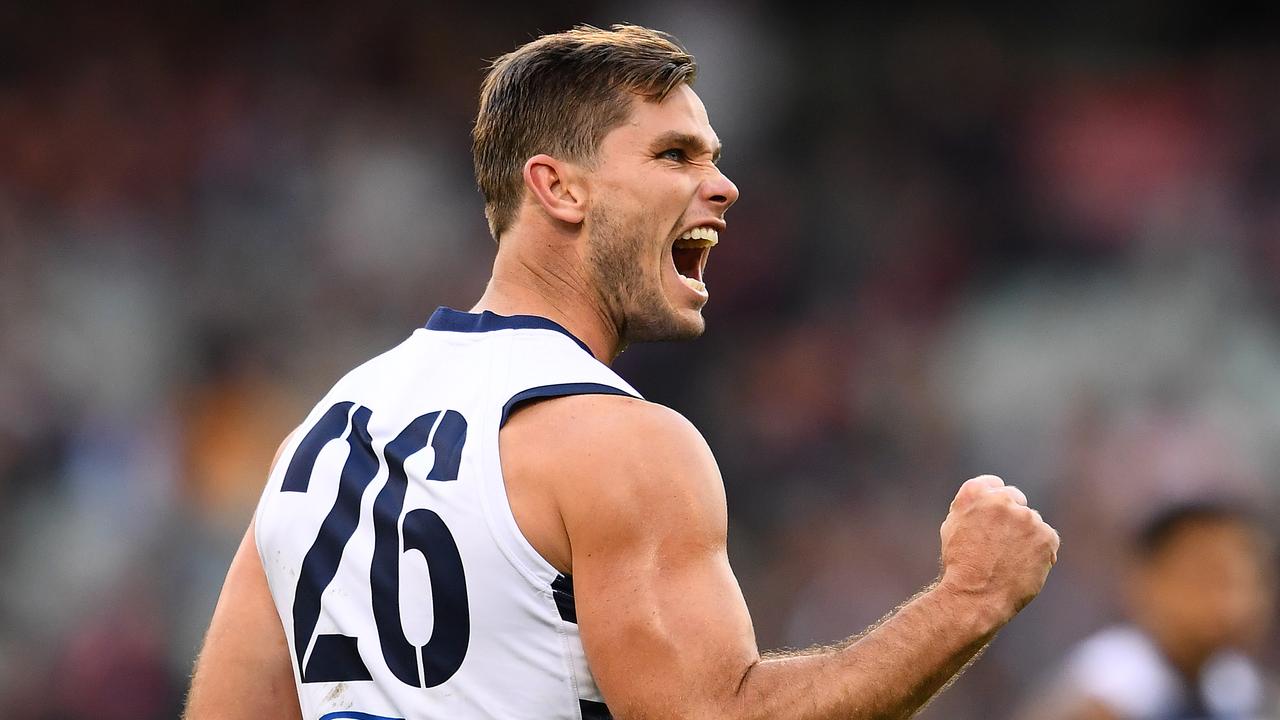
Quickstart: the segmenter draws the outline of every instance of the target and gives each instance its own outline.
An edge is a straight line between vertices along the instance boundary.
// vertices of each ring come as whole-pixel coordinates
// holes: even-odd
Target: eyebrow
[[[702,138],[688,133],[677,131],[670,131],[658,137],[654,142],[655,147],[668,147],[675,146],[692,151],[696,154],[709,152],[712,157],[712,162],[717,163],[721,156],[723,146],[718,142],[714,148],[709,148]]]

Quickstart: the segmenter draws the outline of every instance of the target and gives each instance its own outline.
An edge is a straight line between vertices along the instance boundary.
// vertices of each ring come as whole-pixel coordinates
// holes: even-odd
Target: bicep
[[[585,650],[596,681],[609,704],[620,717],[671,717],[719,715],[710,711],[732,700],[747,669],[758,657],[753,630],[737,583],[724,555],[671,558],[659,552],[648,558],[626,557],[606,551],[575,573],[575,588],[578,598],[578,618]]]
[[[612,448],[589,466],[596,470],[562,507],[571,543],[579,625],[592,672],[611,708],[620,716],[665,717],[720,715],[725,703],[731,702],[748,667],[759,658],[750,618],[726,554],[727,525],[723,485],[710,452],[698,434],[681,419],[675,428],[667,425],[626,434],[628,438],[642,438],[649,448]]]

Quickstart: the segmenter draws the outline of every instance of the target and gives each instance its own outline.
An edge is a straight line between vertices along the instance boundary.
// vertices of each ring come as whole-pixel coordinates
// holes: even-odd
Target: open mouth
[[[700,294],[705,293],[704,273],[710,249],[718,243],[718,231],[710,227],[696,227],[686,231],[674,241],[672,248],[672,259],[677,273],[685,284]]]

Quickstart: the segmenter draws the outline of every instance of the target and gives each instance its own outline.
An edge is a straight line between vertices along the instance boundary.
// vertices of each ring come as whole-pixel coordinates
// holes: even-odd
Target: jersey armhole
[[[283,472],[282,467],[286,469],[296,448],[296,442],[300,442],[299,434],[302,424],[291,430],[282,442],[268,470],[262,491],[251,518],[253,529],[253,540],[260,559],[265,569],[268,560],[261,541],[262,528],[260,520],[265,505],[274,491],[279,491],[280,487],[276,480],[277,474]]]
[[[493,464],[483,475],[486,479],[484,497],[491,529],[499,547],[508,560],[536,589],[551,598],[552,584],[561,574],[530,542],[517,522],[509,500],[499,447],[499,433],[513,411],[522,404],[535,400],[577,395],[600,394],[639,397],[613,385],[585,382],[553,384],[530,388],[515,394],[504,404],[497,426],[486,428],[485,435],[492,444],[492,451],[485,453],[487,461]]]
[[[521,405],[531,400],[590,394],[604,394],[631,397],[637,397],[628,392],[613,386],[600,383],[564,383],[540,386],[527,389],[514,395],[503,406],[499,424],[499,431],[505,425],[511,413]]]

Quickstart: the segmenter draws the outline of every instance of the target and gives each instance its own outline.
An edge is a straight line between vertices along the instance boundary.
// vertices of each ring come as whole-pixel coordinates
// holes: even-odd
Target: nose
[[[713,173],[703,185],[703,197],[710,203],[718,207],[721,214],[735,203],[739,196],[739,191],[736,185],[716,166]]]

